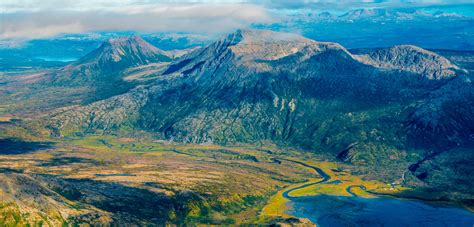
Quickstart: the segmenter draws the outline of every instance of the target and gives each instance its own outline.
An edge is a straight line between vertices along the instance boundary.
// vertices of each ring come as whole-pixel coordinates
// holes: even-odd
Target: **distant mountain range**
[[[454,13],[446,13],[442,11],[438,11],[431,13],[427,12],[417,9],[409,8],[405,9],[389,8],[375,8],[373,9],[355,9],[339,15],[328,12],[316,13],[309,13],[305,15],[300,16],[301,19],[307,20],[340,21],[369,20],[410,20],[424,18],[452,18],[456,19],[463,18],[467,18],[466,16]]]
[[[472,50],[474,46],[473,38],[474,18],[470,16],[466,16],[462,14],[457,14],[451,11],[429,10],[425,10],[421,8],[376,8],[374,9],[358,9],[339,14],[327,12],[308,11],[307,13],[299,13],[288,15],[283,22],[266,25],[257,26],[258,28],[292,32],[296,31],[306,37],[317,40],[338,42],[348,48],[372,48],[387,47],[398,45],[410,44],[432,49]]]

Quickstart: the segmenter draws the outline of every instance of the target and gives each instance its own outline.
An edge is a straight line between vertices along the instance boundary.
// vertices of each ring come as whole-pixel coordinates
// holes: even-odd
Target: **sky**
[[[123,0],[119,1],[107,0],[92,1],[88,0],[0,0],[0,40],[24,40],[49,38],[64,34],[78,34],[91,32],[112,31],[163,32],[205,33],[209,35],[227,33],[239,28],[244,28],[254,24],[265,24],[276,23],[283,20],[286,12],[298,12],[304,10],[342,12],[358,8],[407,7],[450,6],[454,5],[471,4],[472,0],[287,0],[283,1],[257,0],[238,1],[232,0],[215,1],[211,0],[197,0],[181,1],[161,0],[157,1],[147,0]]]

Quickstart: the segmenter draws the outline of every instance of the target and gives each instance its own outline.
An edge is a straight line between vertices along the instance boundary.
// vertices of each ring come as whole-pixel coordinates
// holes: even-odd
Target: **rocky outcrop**
[[[442,79],[452,77],[456,75],[456,71],[461,69],[452,63],[447,59],[434,53],[415,46],[407,45],[401,45],[389,48],[381,49],[372,52],[366,55],[356,56],[361,62],[372,65],[379,68],[402,70],[424,75],[429,79]]]
[[[125,94],[116,96],[111,98],[93,103],[84,107],[74,108],[58,109],[49,115],[49,127],[54,135],[59,135],[71,131],[81,131],[86,133],[94,131],[98,129],[102,130],[106,132],[110,132],[124,126],[129,122],[134,123],[139,116],[137,115],[147,100],[147,91],[145,91],[140,87]]]

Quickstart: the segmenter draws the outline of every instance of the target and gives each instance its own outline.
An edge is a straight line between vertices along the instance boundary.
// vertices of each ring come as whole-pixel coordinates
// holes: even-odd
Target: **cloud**
[[[46,38],[58,35],[59,34],[64,34],[79,33],[84,31],[83,26],[78,23],[74,23],[70,24],[55,24],[40,26],[33,25],[29,26],[21,26],[27,29],[16,29],[11,26],[6,26],[3,30],[0,35],[1,39],[5,39],[26,38],[24,37],[33,38]]]
[[[301,13],[306,10],[321,11],[330,11],[342,13],[348,10],[359,8],[390,7],[408,7],[434,5],[465,4],[473,2],[470,0],[290,0],[181,0],[177,3],[172,0],[99,0],[95,1],[85,0],[0,0],[0,40],[23,40],[52,37],[63,34],[110,31],[159,32],[178,32],[214,35],[225,33],[257,23],[270,23],[285,19],[287,15]]]
[[[130,1],[126,4],[113,5],[107,6],[107,0],[98,5],[91,7],[72,1],[66,1],[59,10],[48,6],[56,1],[46,1],[50,4],[37,6],[25,3],[25,5],[9,5],[10,9],[1,15],[0,30],[0,39],[32,39],[50,37],[67,33],[77,33],[103,31],[128,31],[151,32],[185,32],[207,34],[221,34],[256,23],[268,23],[274,20],[272,16],[263,6],[251,4],[237,3],[193,3],[185,4],[167,3],[153,4],[142,2],[140,4]],[[2,3],[0,7],[4,7],[8,4]]]

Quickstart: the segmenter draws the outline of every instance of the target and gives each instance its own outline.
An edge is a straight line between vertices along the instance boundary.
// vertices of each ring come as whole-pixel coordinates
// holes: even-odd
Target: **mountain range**
[[[367,8],[363,9],[356,9],[348,11],[340,15],[338,15],[328,12],[315,13],[311,13],[306,16],[314,20],[333,21],[345,21],[368,20],[376,21],[399,20],[409,20],[425,18],[447,18],[445,19],[454,18],[464,18],[465,16],[459,14],[451,13],[447,13],[442,11],[430,12],[425,12],[421,10],[412,8],[403,9],[391,8],[376,8],[370,9]]]
[[[389,47],[397,45],[410,44],[431,49],[471,50],[473,45],[471,41],[472,39],[473,18],[467,14],[463,14],[453,9],[443,8],[417,8],[410,7],[406,8],[377,8],[355,9],[341,14],[332,12],[320,12],[308,10],[307,13],[290,14],[284,22],[258,26],[258,28],[292,32],[297,31],[304,36],[315,40],[337,42],[350,49],[357,48],[370,48]]]
[[[258,144],[266,141],[286,147],[292,147],[326,155],[340,161],[362,166],[369,173],[385,179],[398,180],[407,185],[422,185],[452,199],[466,199],[471,192],[470,181],[459,182],[466,187],[452,187],[445,183],[468,178],[469,165],[464,159],[473,155],[472,148],[474,144],[474,92],[469,71],[458,66],[443,56],[414,46],[406,45],[377,49],[358,54],[351,52],[337,43],[319,42],[293,34],[258,30],[239,30],[209,45],[184,55],[154,72],[153,82],[136,87],[125,93],[83,106],[57,110],[48,116],[47,127],[53,136],[83,135],[92,133],[113,134],[125,133],[131,129],[145,131],[160,139],[186,143],[241,144]],[[160,51],[128,51],[121,59],[127,59],[128,65],[167,60]],[[103,47],[87,56],[105,56],[101,52],[108,49]],[[114,62],[117,56],[112,54],[105,60]],[[98,66],[110,67],[110,63],[101,62]],[[444,173],[442,178],[438,177],[440,172]],[[130,50],[143,50],[138,47]]]

